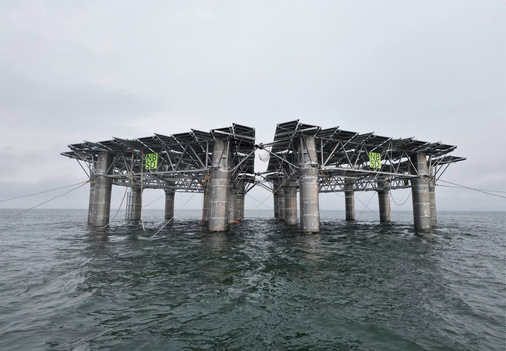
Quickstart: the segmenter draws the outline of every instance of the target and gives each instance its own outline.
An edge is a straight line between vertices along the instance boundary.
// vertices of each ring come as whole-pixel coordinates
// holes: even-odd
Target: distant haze
[[[454,154],[468,160],[449,167],[441,179],[472,188],[506,192],[506,50],[505,1],[416,1],[400,2],[396,1],[202,2],[158,2],[0,2],[0,200],[73,184],[88,179],[76,161],[60,156],[69,144],[110,139],[114,137],[130,138],[186,132],[193,128],[205,131],[238,123],[256,128],[257,142],[271,142],[276,124],[297,119],[304,123],[393,137],[412,137],[426,141],[437,141],[458,146]],[[505,210],[505,199],[474,191],[440,186],[436,189],[438,210]],[[87,208],[89,190],[86,186],[42,206],[56,208]],[[29,208],[67,190],[0,203],[0,207]],[[338,194],[322,194],[321,209],[344,209],[344,199]],[[392,211],[412,209],[408,189],[392,193],[399,206],[392,203]],[[270,195],[263,189],[254,189],[246,199],[246,208],[253,208]],[[358,194],[357,209],[377,208],[377,201],[372,192]],[[125,188],[113,188],[112,212],[118,207]],[[144,204],[163,196],[163,191],[145,190]],[[201,208],[202,196],[197,193],[185,208]],[[177,193],[176,208],[182,208],[191,195]],[[257,157],[257,170],[265,169],[265,164]],[[163,208],[162,199],[152,204],[151,208]],[[264,204],[273,207],[270,197]]]

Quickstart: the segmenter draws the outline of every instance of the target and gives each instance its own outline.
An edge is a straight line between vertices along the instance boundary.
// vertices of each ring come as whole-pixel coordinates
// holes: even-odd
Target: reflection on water
[[[0,276],[0,340],[5,350],[32,349],[66,350],[71,349],[201,350],[208,349],[232,350],[245,349],[272,350],[287,349],[374,350],[504,350],[505,314],[504,251],[504,215],[485,213],[471,216],[455,213],[439,215],[440,226],[429,233],[430,237],[415,235],[409,213],[390,224],[379,224],[374,217],[351,223],[335,218],[334,213],[323,213],[321,234],[303,235],[266,215],[246,219],[226,233],[200,233],[200,215],[189,212],[151,238],[164,224],[162,211],[146,212],[144,232],[141,223],[116,222],[104,231],[91,230],[83,224],[82,212],[48,211],[33,215],[21,225],[2,227],[4,251],[0,258],[4,273]]]

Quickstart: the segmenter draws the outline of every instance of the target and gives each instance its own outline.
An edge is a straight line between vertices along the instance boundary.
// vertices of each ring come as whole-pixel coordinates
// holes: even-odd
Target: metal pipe
[[[356,168],[334,167],[324,167],[323,170],[331,171],[336,170],[353,172],[370,174],[372,173],[380,175],[398,176],[401,175],[405,178],[413,178],[417,176],[416,174],[412,175],[407,174],[391,173],[393,172],[376,171],[372,172],[369,170],[360,169]]]

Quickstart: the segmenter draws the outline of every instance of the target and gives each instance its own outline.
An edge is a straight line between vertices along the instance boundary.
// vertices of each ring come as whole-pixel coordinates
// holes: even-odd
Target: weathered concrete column
[[[299,141],[299,174],[300,208],[300,227],[302,232],[307,233],[315,233],[319,232],[320,221],[319,204],[318,177],[318,165],[316,151],[316,145],[314,137],[310,136],[302,136]]]
[[[274,216],[277,219],[279,219],[279,194],[278,192],[274,192],[273,195]],[[273,181],[273,191],[276,191],[276,190],[279,186],[280,182],[277,180],[275,181]]]
[[[240,208],[239,206],[240,214],[240,218],[244,217],[245,215],[245,192],[239,192],[238,194],[238,198],[240,201]]]
[[[347,221],[355,221],[355,210],[354,189],[353,191],[354,185],[354,181],[350,179],[346,179],[345,182],[345,217]]]
[[[435,188],[436,186],[434,178],[431,178],[429,182],[429,193],[430,205],[431,221],[431,225],[433,228],[437,226],[437,220],[436,203]]]
[[[275,193],[273,195],[273,202],[274,218],[278,219],[279,217],[278,200],[278,195],[279,194]]]
[[[175,195],[175,191],[172,189],[165,189],[165,210],[164,217],[167,221],[168,220],[172,219],[174,215]]]
[[[94,177],[93,184],[90,190],[89,217],[89,220],[88,224],[95,227],[101,227],[106,226],[109,222],[112,185],[112,179],[106,176],[112,173],[112,154],[102,151],[98,153],[98,159],[95,163],[94,168]]]
[[[280,221],[284,221],[285,219],[285,191],[284,187],[280,187],[277,192],[278,196],[277,198],[278,206],[278,218]]]
[[[295,182],[290,182],[285,188],[285,213],[284,217],[285,219],[285,223],[289,226],[297,226],[297,188]]]
[[[209,216],[210,210],[210,186],[208,186],[207,189],[204,189],[203,197],[204,195],[203,202],[204,202],[203,217],[204,223],[208,223]]]
[[[239,219],[244,217],[244,206],[245,194],[244,183],[242,182],[238,182],[236,186],[237,190],[236,198],[235,199],[235,219]]]
[[[432,225],[431,222],[431,208],[430,203],[428,170],[426,156],[424,153],[418,153],[412,157],[412,162],[416,169],[413,170],[413,174],[418,174],[418,177],[412,179],[411,183],[412,185],[412,195],[413,205],[414,223],[415,229],[419,229],[423,230],[430,229]]]
[[[92,181],[88,184],[90,184],[90,191],[89,200],[88,219],[88,225],[91,225],[91,221],[93,216],[92,211],[93,211],[92,204],[94,199],[94,195],[95,183],[96,182]]]
[[[214,141],[211,168],[212,166],[211,176],[208,193],[209,195],[209,213],[208,226],[210,231],[227,231],[230,227],[226,225],[228,222],[228,207],[229,197],[230,171],[230,158],[229,141],[218,139]]]
[[[380,222],[390,222],[390,213],[391,209],[390,204],[390,193],[389,182],[385,181],[378,181],[378,192],[377,190],[379,205]]]
[[[127,203],[128,203],[126,216],[126,220],[131,221],[137,221],[141,219],[142,201],[142,193],[140,187],[130,187],[129,190],[128,199]]]
[[[239,217],[236,217],[236,209],[237,193],[237,189],[233,188],[230,188],[229,191],[228,212],[228,219],[227,223],[231,223],[236,221]]]

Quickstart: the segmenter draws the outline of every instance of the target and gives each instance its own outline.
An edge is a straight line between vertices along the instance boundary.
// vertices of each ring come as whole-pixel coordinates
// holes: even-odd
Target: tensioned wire
[[[280,185],[261,202],[253,209],[249,211],[239,218],[216,229],[208,232],[210,233],[218,231],[234,223],[238,222],[254,211],[261,205],[270,198],[295,174],[295,172],[291,174],[283,181],[284,182]]]
[[[506,196],[504,196],[496,194],[493,194],[490,192],[506,193],[506,192],[502,191],[492,190],[486,190],[469,187],[461,185],[451,182],[439,179],[437,180],[439,181],[453,185],[454,187],[467,189],[475,191],[486,194],[492,196],[503,198],[506,198]],[[441,186],[449,187],[451,186],[442,185],[438,185]]]
[[[61,187],[47,190],[30,194],[23,195],[11,198],[4,199],[0,200],[0,202],[4,202],[18,199],[28,197],[42,194],[59,190],[75,186],[80,185],[83,183],[81,182]]]
[[[105,228],[109,226],[112,221],[114,221],[114,220],[118,214],[122,206],[128,190],[128,187],[126,187],[126,188],[119,206],[115,214],[111,220],[105,225],[102,227],[100,228]],[[129,182],[131,186],[133,183],[133,171],[134,155],[134,151],[132,151],[131,162],[131,171],[129,175]]]
[[[76,187],[64,193],[17,213],[6,218],[9,219],[31,210],[78,189],[88,183],[94,181],[91,179],[86,181],[43,191],[0,200],[0,202],[4,202],[51,192],[75,186]],[[502,198],[506,198],[506,196],[495,194],[492,192],[501,193],[506,193],[505,191],[493,190],[489,190],[474,188],[462,185],[444,180],[438,179],[437,182],[444,182],[452,185],[452,186],[437,184],[436,185],[440,186],[466,189],[476,191],[488,195]],[[256,201],[260,203],[253,209],[247,212],[248,215],[260,206],[266,201],[280,189],[280,187],[295,173],[292,173],[281,185],[264,200],[261,202],[253,198]],[[390,196],[396,205],[401,206],[406,203],[411,195],[410,192],[404,202],[400,204],[397,203],[390,192]],[[368,206],[373,197],[365,204],[357,197],[355,198],[368,209],[373,212]],[[221,229],[244,218],[246,214],[233,222],[229,223],[224,226],[213,231]],[[118,210],[113,218],[105,227],[109,225],[111,221],[115,218],[119,211],[119,208]],[[121,208],[123,202],[126,194],[126,191],[121,202],[120,207]],[[143,207],[145,207],[164,196],[162,196]],[[141,189],[142,187],[142,166],[141,168]],[[155,235],[168,224],[167,222]],[[209,175],[207,175],[202,184],[207,180]],[[324,174],[322,173],[326,181],[328,182]],[[141,221],[142,219],[142,208],[141,210]],[[336,192],[336,196],[341,196]],[[143,222],[143,229],[145,232],[144,224]],[[190,201],[188,200],[185,206]],[[207,186],[206,188],[206,194],[207,192]],[[172,218],[168,221],[172,220]],[[142,190],[141,195],[142,197]]]
[[[68,191],[64,193],[49,199],[29,208],[14,214],[6,218],[6,219],[10,219],[24,213],[36,208],[53,200],[61,197],[73,191],[78,189],[87,184],[91,182],[92,181],[91,179],[81,183],[78,183],[79,185]]]
[[[374,211],[368,207],[369,203],[371,202],[373,197],[374,197],[374,192],[373,195],[365,205],[363,202],[357,197],[359,196],[355,196],[355,200],[356,198],[365,208],[362,210],[357,218],[357,219],[360,218],[360,217],[366,209],[372,212],[379,218],[379,215]],[[330,186],[330,183],[325,175],[321,170],[320,172],[329,186]],[[332,192],[336,194],[336,196],[343,198],[344,197],[338,194],[340,193],[336,192]]]

